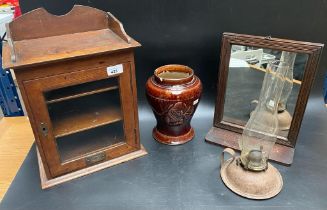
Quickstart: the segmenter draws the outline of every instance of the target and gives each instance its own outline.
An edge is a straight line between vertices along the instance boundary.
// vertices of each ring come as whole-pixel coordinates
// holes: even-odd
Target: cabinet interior
[[[89,153],[111,146],[120,142],[124,142],[124,126],[120,100],[119,88],[117,78],[112,78],[101,80],[62,88],[50,91],[45,93],[45,98],[47,102],[48,110],[52,125],[52,130],[57,144],[57,148],[61,158],[62,162],[84,155],[85,156]]]

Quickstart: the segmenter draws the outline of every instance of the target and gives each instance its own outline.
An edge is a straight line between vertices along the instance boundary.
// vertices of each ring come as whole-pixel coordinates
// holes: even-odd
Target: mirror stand
[[[222,39],[219,72],[217,89],[215,113],[213,126],[205,137],[207,142],[217,144],[222,146],[240,150],[238,140],[241,136],[246,123],[249,119],[252,112],[257,106],[255,102],[259,99],[260,92],[265,76],[275,73],[266,67],[277,61],[283,62],[288,69],[285,78],[285,84],[282,93],[282,98],[278,101],[271,100],[268,102],[273,104],[278,103],[279,125],[279,129],[277,135],[277,140],[269,158],[274,161],[287,165],[292,164],[293,160],[296,142],[312,85],[323,47],[323,44],[298,41],[259,36],[230,33],[224,33]]]

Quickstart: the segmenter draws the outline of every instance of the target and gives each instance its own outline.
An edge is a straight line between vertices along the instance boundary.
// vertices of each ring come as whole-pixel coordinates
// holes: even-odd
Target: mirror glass
[[[223,117],[223,121],[241,126],[244,126],[249,119],[251,112],[255,109],[262,85],[267,65],[270,61],[281,60],[289,64],[289,69],[286,76],[286,80],[278,108],[279,129],[278,136],[282,139],[287,140],[287,138],[299,92],[304,74],[304,72],[308,58],[308,54],[283,51],[265,48],[260,48],[249,46],[232,45],[230,58],[226,91]]]

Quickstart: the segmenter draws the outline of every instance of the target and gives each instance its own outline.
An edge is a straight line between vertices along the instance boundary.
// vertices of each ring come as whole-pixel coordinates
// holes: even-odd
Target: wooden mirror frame
[[[239,150],[238,141],[242,134],[244,126],[239,125],[229,122],[223,121],[224,107],[226,89],[229,67],[229,63],[232,45],[239,45],[271,49],[276,50],[308,54],[308,59],[305,66],[303,80],[299,92],[290,129],[287,137],[287,141],[283,140],[283,137],[278,137],[277,141],[270,155],[270,159],[284,164],[289,165],[293,162],[293,159],[296,142],[307,103],[310,92],[324,44],[297,41],[267,37],[249,35],[230,33],[223,33],[220,59],[219,74],[217,88],[217,93],[215,110],[213,126],[206,136],[206,141]]]

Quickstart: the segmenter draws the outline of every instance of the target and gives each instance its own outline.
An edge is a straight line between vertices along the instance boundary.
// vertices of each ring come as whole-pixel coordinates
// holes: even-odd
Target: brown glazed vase
[[[153,128],[153,137],[159,142],[170,145],[176,145],[185,143],[191,140],[194,136],[194,129],[191,127],[190,122],[199,102],[202,90],[202,84],[198,77],[195,76],[192,69],[186,66],[173,64],[174,65],[166,65],[156,69],[153,76],[149,78],[146,84],[146,94],[148,101],[151,106],[158,124]]]

